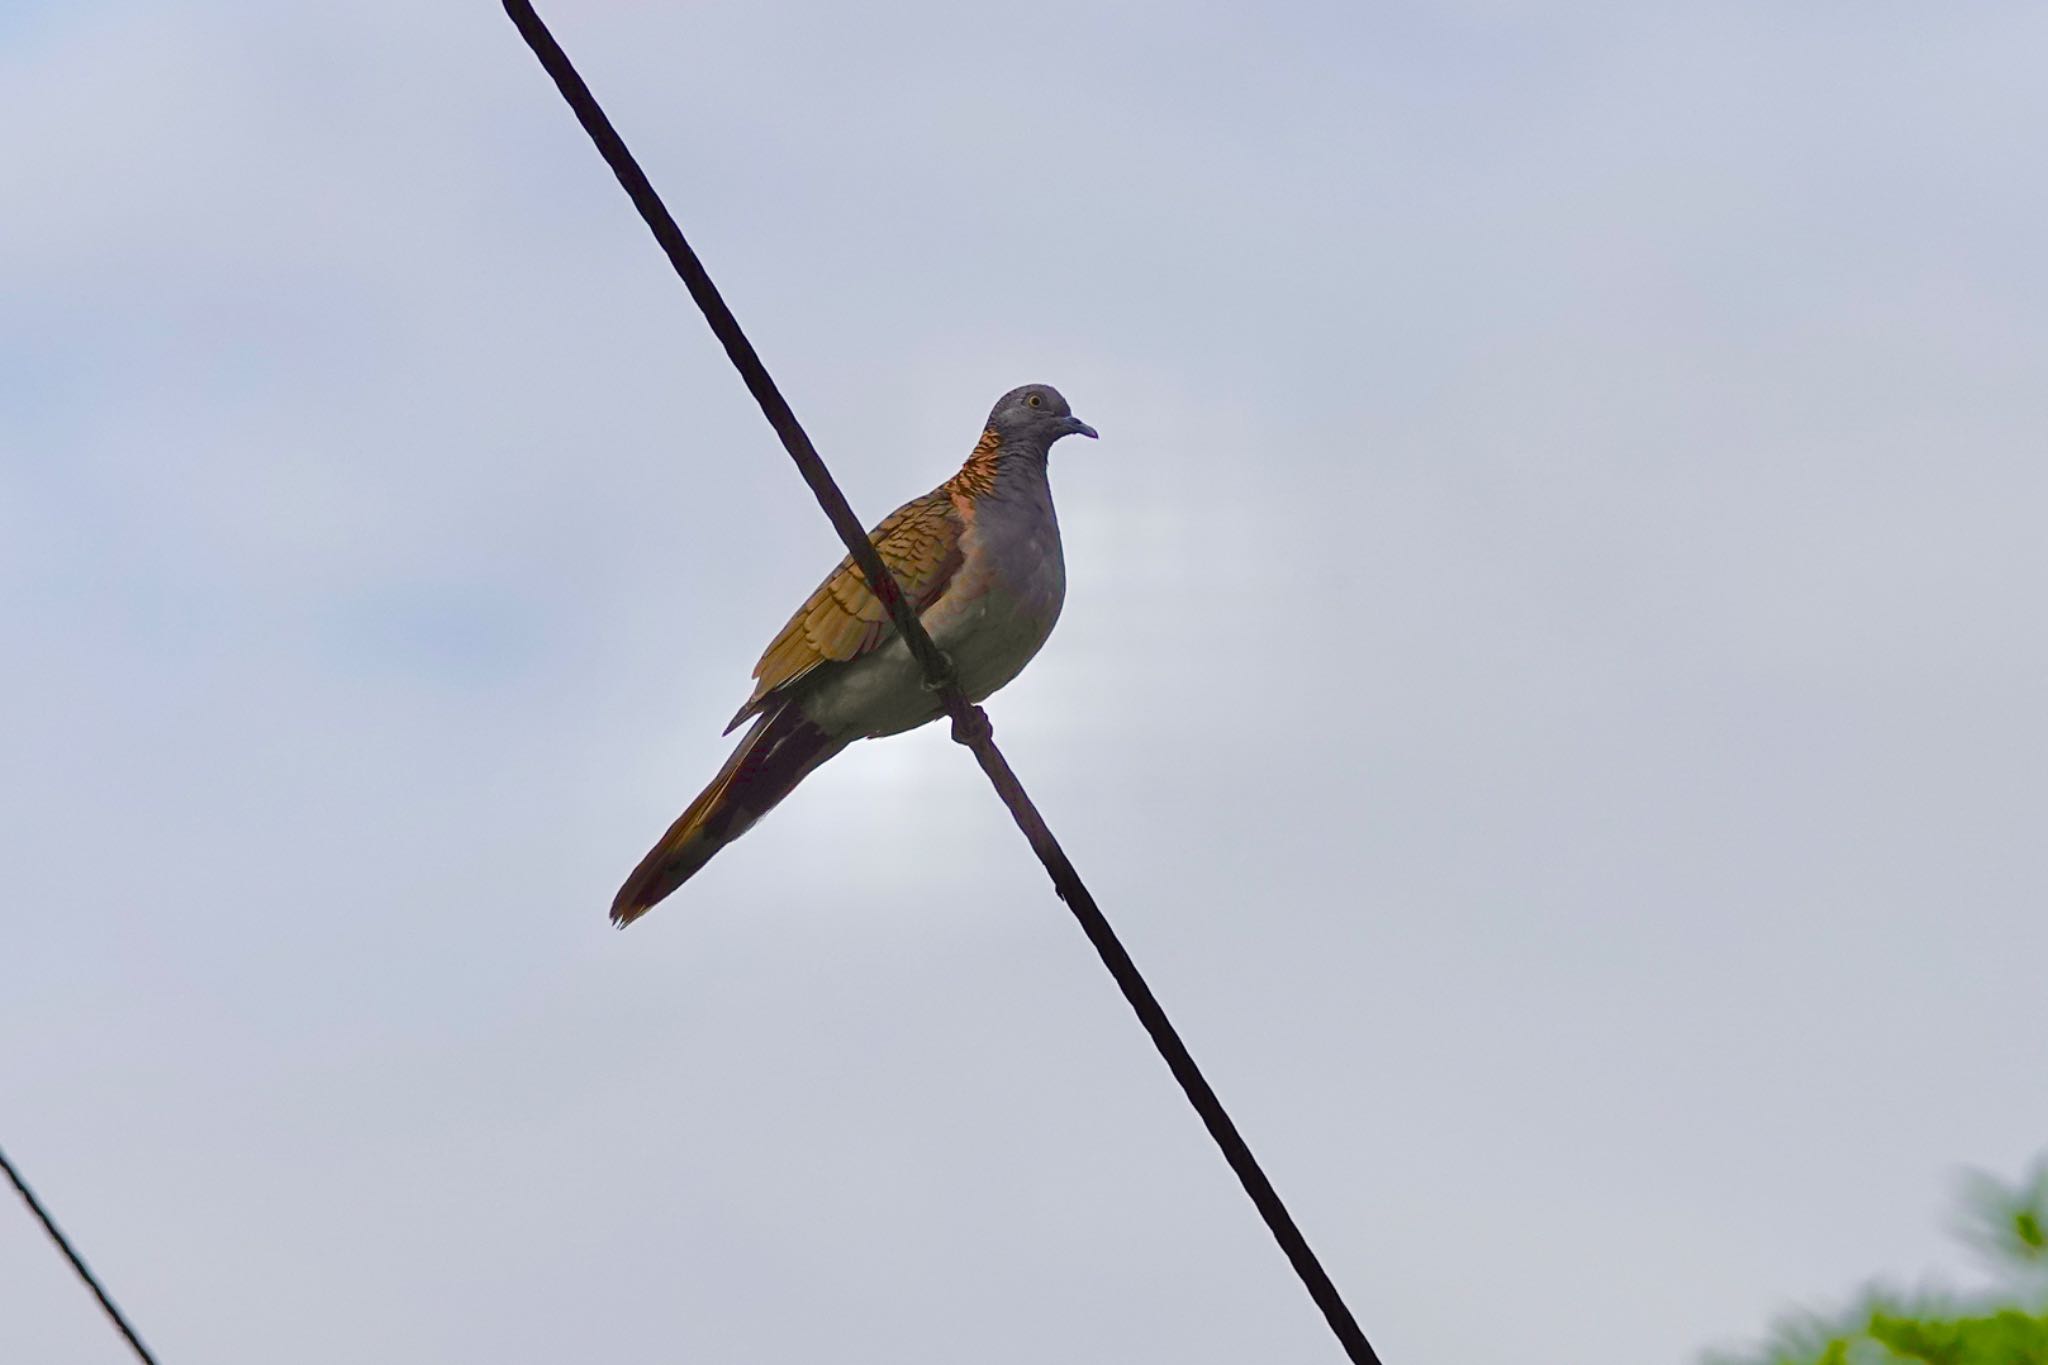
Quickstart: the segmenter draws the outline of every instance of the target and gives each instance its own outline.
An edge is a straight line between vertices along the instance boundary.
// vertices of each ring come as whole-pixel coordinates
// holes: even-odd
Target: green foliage
[[[1900,1360],[1929,1362],[1933,1365],[2048,1365],[2048,1315],[2032,1316],[2010,1308],[1982,1315],[1946,1320],[1932,1320],[1896,1317],[1875,1312],[1866,1329],[1867,1336]]]
[[[1829,1319],[1805,1313],[1779,1322],[1767,1344],[1753,1353],[1708,1356],[1708,1365],[2048,1365],[2048,1168],[2048,1158],[2042,1158],[2026,1178],[2012,1186],[1977,1171],[1965,1176],[1959,1234],[1994,1266],[2003,1281],[1998,1292],[1965,1301],[1927,1294],[1915,1297],[1883,1289],[1868,1290],[1858,1305]]]

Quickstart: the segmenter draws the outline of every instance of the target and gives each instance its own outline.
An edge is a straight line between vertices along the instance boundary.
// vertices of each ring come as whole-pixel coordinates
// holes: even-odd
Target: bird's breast
[[[965,692],[978,702],[1013,679],[1046,642],[1060,614],[1066,585],[1058,527],[1049,505],[1041,507],[994,504],[985,500],[963,539],[963,565],[953,584],[925,618],[935,640],[953,659]]]
[[[1058,527],[1048,497],[1013,499],[984,497],[963,514],[960,568],[919,618],[934,641],[952,660],[963,690],[971,700],[980,702],[1017,676],[1048,638],[1064,604],[1065,576]],[[943,712],[934,694],[924,688],[921,671],[900,638],[892,638],[874,652],[820,677],[806,692],[803,705],[808,716],[829,734],[848,737],[895,734],[934,720]]]

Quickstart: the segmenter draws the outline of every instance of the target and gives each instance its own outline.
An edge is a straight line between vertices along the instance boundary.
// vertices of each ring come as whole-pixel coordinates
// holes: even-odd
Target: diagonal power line
[[[767,370],[646,176],[572,64],[527,0],[502,0],[508,15],[552,79],[647,224],[879,599],[953,721],[953,737],[972,751],[1184,1091],[1354,1365],[1380,1365],[1378,1357],[1150,989],[997,746],[986,714],[962,695],[948,658],[932,642]]]
[[[86,1263],[69,1241],[5,1153],[0,1149],[0,1168],[53,1242],[97,1300],[107,1317],[144,1365],[156,1365],[155,1359]]]

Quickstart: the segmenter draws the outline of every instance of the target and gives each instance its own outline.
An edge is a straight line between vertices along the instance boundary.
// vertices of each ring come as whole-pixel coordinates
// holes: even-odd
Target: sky
[[[1173,5],[688,5],[558,0],[541,8],[665,196],[858,509],[870,521],[951,473],[1004,389],[1050,381],[1103,436],[1054,452],[1070,595],[1049,647],[989,708],[1000,741],[1388,1362],[1690,1362],[1868,1280],[1982,1282],[1944,1221],[1959,1169],[2015,1173],[2048,1143],[2048,839],[2048,550],[2045,10],[2021,3]],[[617,883],[719,764],[756,654],[839,554],[832,533],[611,177],[496,5],[17,2],[0,10],[0,858],[0,1137],[166,1362],[1305,1362],[1341,1356],[979,771],[938,729],[853,748],[630,932],[605,923]],[[98,1365],[123,1349],[21,1209],[0,1208],[0,1360]]]

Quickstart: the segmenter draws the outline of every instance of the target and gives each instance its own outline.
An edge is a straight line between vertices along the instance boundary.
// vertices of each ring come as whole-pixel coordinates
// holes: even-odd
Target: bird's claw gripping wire
[[[993,739],[993,727],[985,710],[977,705],[969,704],[964,715],[954,717],[952,725],[952,737],[956,742],[971,747]]]
[[[956,742],[971,747],[992,739],[993,727],[984,709],[971,702],[966,702],[963,694],[964,712],[953,714],[951,733]],[[935,649],[939,665],[935,675],[922,680],[921,686],[927,693],[942,694],[948,690],[959,691],[959,681],[953,658],[943,650]]]

